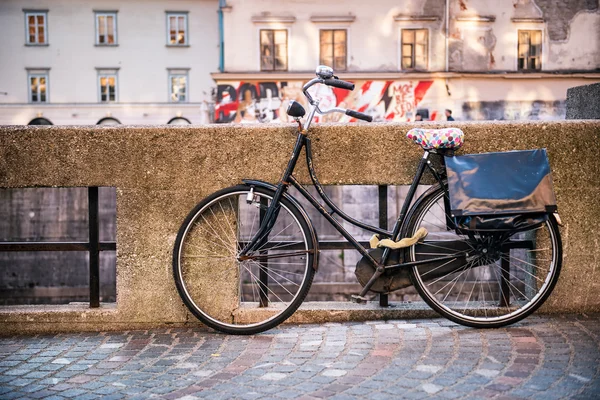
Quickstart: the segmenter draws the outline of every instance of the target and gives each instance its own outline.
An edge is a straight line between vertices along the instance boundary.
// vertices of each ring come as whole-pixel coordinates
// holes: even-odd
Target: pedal
[[[358,295],[352,295],[351,297],[351,301],[359,304],[363,304],[367,303],[368,299],[362,296]]]

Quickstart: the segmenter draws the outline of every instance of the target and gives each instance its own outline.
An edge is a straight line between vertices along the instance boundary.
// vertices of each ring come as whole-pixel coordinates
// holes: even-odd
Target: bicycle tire
[[[448,265],[444,265],[441,261],[436,264],[413,266],[410,272],[410,278],[420,296],[429,306],[447,319],[463,325],[479,328],[492,328],[506,326],[521,320],[537,310],[549,296],[557,282],[562,264],[562,245],[557,223],[553,215],[549,213],[547,222],[526,231],[512,234],[504,243],[532,247],[528,248],[521,247],[501,253],[498,260],[492,262],[490,258],[465,257],[464,266],[458,266],[459,261],[448,260]],[[429,235],[421,246],[413,246],[405,251],[406,260],[412,261],[439,256],[444,252],[448,255],[477,254],[475,244],[479,244],[478,253],[483,254],[481,244],[490,239],[487,232],[475,232],[472,237],[457,234],[455,230],[448,229],[443,215],[446,214],[443,197],[448,195],[447,188],[436,184],[418,198],[409,213],[403,234],[407,237],[413,235],[420,226],[428,227]],[[450,240],[445,243],[433,242],[437,240]],[[439,255],[428,255],[428,251]],[[547,262],[548,270],[544,269]]]
[[[250,185],[237,185],[219,191],[202,200],[188,215],[181,226],[175,242],[173,256],[173,273],[177,289],[185,305],[193,315],[206,325],[223,333],[248,335],[262,332],[273,328],[287,319],[295,312],[309,292],[315,272],[313,265],[315,255],[314,240],[308,217],[294,204],[286,198],[282,198],[277,219],[268,237],[252,255],[277,255],[277,258],[263,260],[259,259],[241,261],[236,257],[253,236],[260,225],[260,215],[267,210],[275,191],[257,186],[253,190],[252,200],[248,201]],[[266,280],[267,285],[262,284],[261,271]],[[294,246],[301,250],[291,252]]]

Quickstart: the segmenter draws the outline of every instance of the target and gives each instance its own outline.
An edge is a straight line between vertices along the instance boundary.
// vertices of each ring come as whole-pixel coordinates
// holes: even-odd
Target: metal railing
[[[116,251],[116,242],[112,241],[105,241],[101,242],[99,239],[99,214],[98,187],[88,187],[88,235],[89,239],[87,242],[75,241],[61,241],[57,242],[45,241],[26,241],[22,242],[16,241],[10,241],[0,242],[0,252],[27,252],[50,251],[87,251],[89,254],[89,285],[90,307],[95,308],[99,307],[100,303],[100,285],[99,256],[101,251]]]
[[[27,252],[50,251],[87,251],[89,255],[89,285],[90,307],[94,308],[99,307],[100,302],[99,255],[101,251],[116,251],[116,241],[99,241],[99,220],[98,187],[88,187],[88,223],[89,241],[85,242],[77,241],[62,241],[58,242],[44,241],[28,241],[22,242],[14,241],[0,242],[0,252]],[[387,229],[388,185],[378,185],[379,228]],[[344,240],[320,240],[319,245],[319,250],[340,250],[355,249],[350,243]],[[385,307],[389,306],[387,294],[379,294],[380,305]],[[362,246],[369,247],[369,241],[358,241]]]
[[[387,229],[388,217],[388,185],[378,185],[378,199],[379,221],[379,228]],[[352,244],[345,240],[334,241],[320,240],[319,243],[319,250],[344,250],[349,249],[353,250],[355,249]],[[389,306],[388,294],[381,293],[379,296],[379,300],[380,306],[385,307]],[[368,241],[359,241],[360,244],[366,248],[370,248],[370,245]]]

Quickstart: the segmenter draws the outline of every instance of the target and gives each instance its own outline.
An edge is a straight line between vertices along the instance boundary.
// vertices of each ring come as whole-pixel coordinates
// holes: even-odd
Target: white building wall
[[[228,0],[227,5],[231,7],[231,11],[225,13],[225,67],[228,72],[260,71],[259,29],[289,29],[289,72],[312,71],[319,62],[319,29],[344,28],[348,29],[348,71],[399,71],[399,28],[422,28],[423,24],[412,22],[396,22],[393,17],[400,14],[411,15],[429,15],[428,10],[424,10],[425,1],[400,1],[384,0],[368,3],[361,0],[329,1],[308,0],[300,2],[291,2],[272,0]],[[440,70],[444,68],[444,37],[441,28],[443,17],[437,21],[426,23],[433,44],[430,50],[431,69]],[[336,17],[355,16],[354,22],[311,22],[312,16],[323,17]],[[293,23],[269,22],[252,22],[252,17],[296,17]]]
[[[0,4],[0,34],[3,39],[0,49],[0,91],[9,93],[0,97],[0,124],[24,124],[40,113],[54,115],[53,123],[92,124],[110,113],[124,124],[154,123],[155,118],[164,124],[179,112],[194,123],[206,122],[206,112],[199,110],[202,104],[211,100],[211,89],[215,85],[209,74],[218,69],[218,0],[173,0],[169,1],[143,0],[123,1],[59,0],[46,1],[32,0],[3,0]],[[47,9],[48,46],[26,46],[24,9]],[[117,30],[118,46],[95,46],[95,15],[94,10],[117,11]],[[189,47],[167,47],[166,10],[188,12],[188,31]],[[28,104],[27,68],[49,68],[49,104]],[[99,103],[97,68],[118,68],[118,103],[107,105]],[[187,95],[187,104],[169,104],[168,68],[189,68]]]

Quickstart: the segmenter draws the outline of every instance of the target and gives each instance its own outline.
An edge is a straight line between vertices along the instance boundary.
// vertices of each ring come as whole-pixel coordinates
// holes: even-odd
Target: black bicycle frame
[[[456,259],[457,255],[391,265],[385,265],[390,253],[390,249],[386,248],[383,253],[381,263],[374,259],[368,252],[333,216],[337,214],[343,219],[353,225],[391,239],[395,241],[399,240],[400,230],[404,223],[417,188],[426,167],[428,167],[438,182],[442,183],[442,179],[431,166],[428,161],[429,154],[426,150],[418,165],[416,174],[392,231],[390,231],[363,223],[349,216],[336,206],[326,194],[316,175],[313,165],[312,158],[311,141],[302,130],[298,135],[291,158],[277,188],[263,221],[256,234],[240,253],[240,258],[245,258],[248,253],[254,250],[270,232],[278,213],[280,200],[290,185],[296,188],[329,222],[352,246],[376,268],[382,268],[387,270],[410,267],[426,263]],[[311,180],[324,203],[333,210],[328,212],[322,204],[292,175],[301,152],[305,147],[307,164]]]

